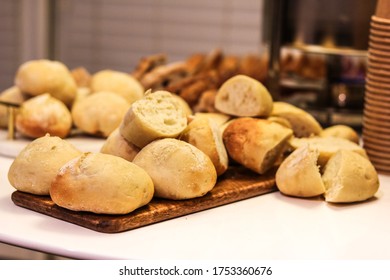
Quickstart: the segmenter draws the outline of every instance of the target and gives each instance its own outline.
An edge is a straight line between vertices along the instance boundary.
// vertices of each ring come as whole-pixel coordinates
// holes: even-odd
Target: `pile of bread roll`
[[[12,186],[19,190],[40,195],[50,195],[54,203],[70,210],[112,214],[123,214],[128,213],[150,202],[153,197],[176,200],[189,199],[206,195],[216,185],[218,178],[226,172],[230,166],[241,165],[260,175],[270,172],[276,172],[276,185],[283,194],[299,197],[323,196],[326,201],[345,203],[366,200],[374,196],[379,187],[378,175],[362,147],[358,144],[359,138],[354,130],[346,126],[336,126],[325,129],[307,112],[290,104],[273,100],[271,95],[261,82],[246,75],[239,74],[230,78],[219,87],[215,97],[215,112],[192,113],[187,104],[175,94],[166,90],[149,90],[129,102],[129,106],[118,124],[107,137],[100,153],[87,153],[77,150],[63,139],[50,135],[40,137],[30,143],[16,158],[10,168],[8,176]],[[100,88],[107,89],[114,85],[102,83]],[[80,97],[80,103],[88,97]],[[122,92],[124,97],[129,93]]]
[[[214,101],[218,87],[229,78],[237,74],[245,74],[261,81],[265,80],[267,68],[267,60],[266,56],[252,55],[238,56],[224,54],[219,48],[207,53],[196,53],[181,61],[168,62],[168,57],[164,54],[158,54],[142,57],[134,69],[128,73],[109,69],[105,69],[92,74],[82,66],[71,70],[61,62],[44,59],[28,61],[20,65],[15,76],[14,85],[0,93],[0,100],[21,105],[20,109],[16,111],[16,120],[15,127],[18,135],[33,139],[43,136],[47,133],[64,138],[79,132],[90,135],[106,138],[117,127],[130,105],[144,95],[145,90],[166,90],[174,94],[182,103],[186,103],[190,112],[215,112]],[[7,128],[8,123],[6,106],[0,105],[0,128]]]

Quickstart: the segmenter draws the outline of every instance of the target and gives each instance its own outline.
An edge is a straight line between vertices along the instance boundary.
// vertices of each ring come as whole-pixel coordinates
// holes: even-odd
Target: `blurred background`
[[[12,86],[16,70],[23,62],[34,59],[45,58],[61,61],[71,69],[82,66],[92,73],[105,69],[111,69],[131,73],[142,58],[154,54],[165,53],[169,62],[183,61],[195,53],[208,54],[218,48],[226,55],[245,56],[256,55],[267,62],[250,65],[266,75],[263,81],[276,99],[290,102],[311,112],[324,126],[341,123],[361,129],[370,18],[376,6],[376,0],[226,0],[199,0],[195,1],[181,0],[0,0],[0,92]],[[46,255],[0,244],[0,258],[46,258]]]

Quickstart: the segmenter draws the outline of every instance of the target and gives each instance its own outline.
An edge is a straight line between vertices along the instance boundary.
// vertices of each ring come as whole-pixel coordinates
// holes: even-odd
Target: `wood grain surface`
[[[207,194],[203,197],[177,201],[154,198],[149,204],[138,209],[126,215],[107,215],[72,211],[55,205],[49,196],[40,196],[17,191],[12,194],[11,198],[16,205],[63,220],[95,231],[106,233],[117,233],[137,228],[178,217],[223,205],[260,195],[272,192],[277,190],[274,177],[275,169],[264,175],[260,175],[242,167],[235,166],[230,168],[225,174],[220,177],[215,187]]]

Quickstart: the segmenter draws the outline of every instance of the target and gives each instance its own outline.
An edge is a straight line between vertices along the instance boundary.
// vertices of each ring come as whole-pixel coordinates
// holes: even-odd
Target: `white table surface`
[[[0,242],[70,258],[83,259],[216,259],[224,260],[231,259],[311,259],[315,260],[336,259],[390,259],[390,176],[380,176],[381,185],[375,199],[362,203],[343,205],[333,205],[318,199],[301,199],[288,197],[276,192],[264,195],[197,213],[121,233],[110,234],[100,233],[14,205],[11,199],[11,193],[16,190],[8,183],[7,174],[13,158],[0,156]]]

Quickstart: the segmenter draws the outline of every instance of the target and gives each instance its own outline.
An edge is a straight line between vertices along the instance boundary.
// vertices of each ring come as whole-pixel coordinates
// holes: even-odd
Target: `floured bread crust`
[[[9,181],[13,187],[20,191],[40,195],[48,195],[50,186],[52,181],[58,172],[62,165],[70,160],[79,156],[81,152],[68,142],[58,137],[46,135],[31,142],[20,152],[13,162],[9,170],[8,175]]]
[[[101,214],[127,214],[140,207],[149,203],[153,196],[154,189],[152,180],[148,174],[143,169],[128,161],[116,156],[99,153],[85,153],[63,165],[52,182],[50,189],[50,195],[53,202],[62,207],[75,211],[86,211]]]
[[[155,196],[158,197],[177,200],[188,199],[203,196],[215,186],[217,178],[217,174],[213,164],[209,157],[199,149],[190,144],[180,140],[174,139],[167,138],[154,141],[142,149],[136,156],[132,162],[146,170],[153,180],[155,188]]]

